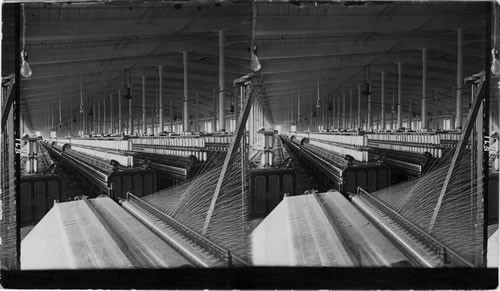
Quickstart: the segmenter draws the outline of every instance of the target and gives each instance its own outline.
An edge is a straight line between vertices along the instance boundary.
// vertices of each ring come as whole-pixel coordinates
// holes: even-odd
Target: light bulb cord
[[[256,29],[256,22],[257,10],[255,0],[253,0],[252,3],[252,27],[251,46],[251,53],[253,56],[255,47]]]
[[[319,68],[317,71],[317,104],[318,106],[320,102],[320,98],[319,83]]]
[[[23,61],[24,59],[25,44],[26,26],[25,7],[25,3],[21,3],[22,11],[23,26],[22,35],[22,49]]]
[[[497,0],[493,0],[492,2],[493,8],[493,48],[495,51],[496,47],[496,33],[497,21],[496,4],[495,5],[496,1]]]

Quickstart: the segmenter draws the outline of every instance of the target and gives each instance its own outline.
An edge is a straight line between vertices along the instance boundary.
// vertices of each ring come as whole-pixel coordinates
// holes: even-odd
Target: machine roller
[[[125,154],[121,155],[116,152],[107,152],[103,149],[90,149],[79,146],[73,147],[69,144],[60,145],[58,141],[47,147],[53,154],[56,159],[70,170],[91,189],[97,194],[106,194],[114,198],[119,198],[124,196],[127,191],[133,190],[140,195],[146,195],[156,191],[156,175],[153,170],[143,167],[132,167],[131,162],[132,157]],[[126,161],[124,166],[118,161]]]
[[[365,161],[368,157],[367,152],[362,148],[352,145],[342,145],[339,143],[335,147],[349,150],[350,153],[359,153],[358,156],[362,157],[361,161],[351,155],[342,153],[331,149],[332,144],[324,143],[324,146],[318,146],[320,140],[313,143],[306,137],[282,135],[283,142],[293,151],[316,173],[341,192],[345,194],[356,191],[358,186],[368,188],[372,191],[384,188],[391,185],[391,169],[386,165],[384,165],[382,160],[369,161]]]

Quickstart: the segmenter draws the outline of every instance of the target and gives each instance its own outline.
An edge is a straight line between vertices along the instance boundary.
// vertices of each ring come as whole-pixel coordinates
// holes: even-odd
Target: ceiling
[[[32,76],[21,80],[22,111],[28,125],[34,130],[44,130],[51,107],[58,116],[58,102],[61,97],[63,122],[70,119],[71,112],[77,116],[81,95],[86,106],[113,95],[117,99],[118,89],[124,89],[124,70],[131,69],[133,106],[140,106],[142,90],[141,76],[146,76],[147,108],[157,105],[158,87],[158,65],[163,65],[163,99],[168,108],[171,101],[176,112],[181,116],[183,93],[183,66],[182,51],[189,51],[189,99],[199,96],[201,117],[214,116],[214,92],[218,86],[218,30],[225,30],[226,88],[231,88],[234,79],[249,73],[250,45],[252,37],[252,4],[248,1],[187,0],[183,1],[146,1],[141,3],[125,1],[25,3],[26,31],[26,49],[33,72]],[[457,29],[462,27],[464,36],[464,77],[484,70],[486,52],[486,7],[491,2],[358,2],[294,1],[286,2],[256,1],[255,42],[262,69],[257,75],[262,98],[276,124],[289,122],[291,110],[296,115],[297,95],[301,94],[301,110],[311,111],[319,94],[322,105],[345,94],[348,101],[350,89],[353,95],[353,107],[357,108],[357,87],[371,78],[373,103],[380,102],[381,76],[385,73],[385,101],[390,103],[397,89],[397,61],[402,63],[402,85],[403,109],[406,113],[410,100],[417,115],[422,94],[422,49],[427,48],[427,83],[430,109],[437,105],[440,114],[450,114],[455,108],[457,57]],[[4,37],[2,47],[4,63],[12,59],[13,39]],[[3,5],[4,30],[9,27],[9,5]],[[464,88],[464,109],[469,107],[470,89]],[[228,91],[225,105],[228,109],[234,94]],[[362,108],[366,108],[366,101],[363,95]],[[439,97],[436,105],[434,99],[434,93]],[[4,64],[3,75],[8,73]]]

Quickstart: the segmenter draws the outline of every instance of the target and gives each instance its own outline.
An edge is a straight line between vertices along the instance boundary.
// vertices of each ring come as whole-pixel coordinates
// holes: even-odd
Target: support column
[[[372,109],[371,100],[371,95],[370,93],[367,97],[367,118],[366,127],[367,131],[371,131],[372,127],[372,120],[371,107]],[[371,91],[371,80],[369,80],[369,82],[370,86],[369,87]]]
[[[96,135],[97,133],[97,127],[96,118],[98,113],[97,111],[97,107],[95,103],[93,105],[93,135]],[[69,122],[72,123],[72,120]]]
[[[354,128],[353,123],[353,114],[352,110],[353,98],[352,89],[350,89],[349,92],[349,97],[350,95],[349,100],[350,105],[349,122],[349,128]]]
[[[128,129],[129,135],[131,135],[133,134],[133,130],[132,113],[132,98],[131,98],[129,99],[128,100]]]
[[[184,123],[183,126],[183,131],[185,132],[189,132],[190,130],[189,116],[188,97],[188,89],[189,91],[188,84],[188,53],[187,51],[183,51],[183,56],[184,76],[184,108],[183,113],[184,111],[183,118]]]
[[[158,135],[162,132],[164,131],[164,121],[163,102],[163,69],[162,65],[159,65],[158,69],[159,81],[159,130]]]
[[[53,104],[50,105],[51,115],[51,131],[55,131],[54,122],[54,111]],[[81,131],[81,128],[80,129]]]
[[[336,123],[336,101],[335,97],[332,96],[332,121],[331,125],[332,129],[335,129],[337,124]]]
[[[361,87],[362,86],[358,85],[358,108],[357,125],[358,129],[362,129],[362,127],[361,120],[362,122],[361,115]]]
[[[380,123],[381,127],[381,130],[384,131],[386,130],[385,117],[385,72],[381,72],[381,114],[380,119],[381,119]]]
[[[113,98],[112,100],[113,95],[111,93],[110,95],[110,131],[111,129],[110,133],[113,134],[114,134],[114,128],[113,111]]]
[[[152,107],[151,112],[151,130],[150,134],[154,136],[154,135],[157,135],[157,133],[155,134],[155,109],[156,108]]]
[[[438,95],[436,90],[434,90],[434,130],[436,131],[438,128],[438,114],[437,95]]]
[[[220,29],[219,34],[219,131],[225,131],[225,101],[224,94],[225,86],[224,82],[225,76],[225,58],[224,54],[225,36],[224,31]]]
[[[103,130],[102,130],[105,135],[107,132],[107,121],[106,116],[107,118],[106,113],[106,98],[103,98]]]
[[[402,95],[401,97],[402,89],[402,66],[401,62],[399,62],[397,63],[398,67],[398,94],[397,121],[397,125],[396,129],[401,129],[402,127]]]
[[[346,95],[344,90],[343,89],[342,96],[342,128],[347,128],[346,109]]]
[[[97,120],[98,118],[97,125],[97,134],[101,134],[102,133],[101,128],[101,117],[100,113],[101,109],[99,108],[101,108],[100,103],[102,102],[98,101],[97,106]]]
[[[170,132],[173,132],[173,103],[171,99],[170,101],[170,115],[169,113],[170,117]]]
[[[421,129],[425,131],[427,130],[427,106],[426,102],[427,82],[427,49],[425,48],[423,49],[422,50],[422,98],[421,119]]]
[[[216,90],[217,89],[213,88],[214,106],[213,126],[213,132],[216,132],[217,130],[217,99]]]
[[[301,111],[300,104],[301,106],[300,101],[300,89],[298,89],[297,102],[298,106],[297,115],[297,122],[298,128],[297,126],[297,131],[299,131],[299,125],[301,122]]]
[[[199,94],[196,94],[195,97],[195,105],[196,105],[195,109],[196,114],[195,118],[196,118],[195,130],[196,132],[200,132],[199,121]]]
[[[337,124],[338,122],[337,127],[339,129],[341,129],[341,118],[342,120],[341,113],[341,105],[340,107],[341,99],[339,95],[338,102],[338,120]]]
[[[118,134],[121,135],[122,133],[122,102],[121,91],[119,88],[118,93]]]
[[[146,78],[144,74],[141,79],[142,79],[142,134],[145,135],[147,131],[146,122]]]
[[[455,125],[456,115],[456,110],[452,112],[450,119],[450,128],[448,129],[453,129],[454,125]],[[452,91],[451,95],[456,94],[457,90],[455,86],[452,86]],[[443,130],[444,128],[444,122],[443,124]]]
[[[459,28],[457,31],[457,80],[456,103],[455,125],[455,129],[462,129],[462,103],[463,77],[463,29]]]
[[[409,103],[409,129],[412,129],[412,120],[413,116],[412,107],[412,101],[410,98]]]

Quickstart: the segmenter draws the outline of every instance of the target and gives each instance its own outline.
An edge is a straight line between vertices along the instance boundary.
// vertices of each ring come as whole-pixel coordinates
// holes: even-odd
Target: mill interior
[[[497,2],[287,1],[84,1],[36,3],[5,3],[2,8],[2,178],[1,265],[7,270],[209,267],[282,266],[441,268],[446,267],[498,268],[498,141],[500,74],[498,17],[500,10]]]

